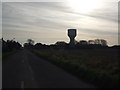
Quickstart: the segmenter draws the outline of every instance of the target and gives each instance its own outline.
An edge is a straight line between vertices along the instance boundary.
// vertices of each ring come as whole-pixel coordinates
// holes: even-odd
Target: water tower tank
[[[68,29],[68,35],[70,39],[69,45],[70,44],[71,45],[75,45],[75,41],[76,33],[76,29]]]

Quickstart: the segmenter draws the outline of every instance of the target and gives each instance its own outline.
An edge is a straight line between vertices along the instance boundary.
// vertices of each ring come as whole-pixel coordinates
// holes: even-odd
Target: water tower
[[[69,45],[70,44],[72,46],[76,45],[75,44],[76,31],[76,29],[68,29],[68,35],[70,39]]]

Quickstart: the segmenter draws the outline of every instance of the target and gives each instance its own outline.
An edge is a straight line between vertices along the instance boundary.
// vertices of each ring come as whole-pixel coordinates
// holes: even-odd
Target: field
[[[119,76],[120,72],[119,65],[119,59],[118,50],[116,49],[90,49],[72,50],[67,50],[61,49],[57,50],[53,49],[46,50],[42,49],[43,50],[32,50],[32,52],[44,59],[45,59],[66,70],[67,71],[86,81],[94,84],[99,87],[119,87],[119,80],[120,80]]]
[[[9,56],[17,52],[16,50],[11,50],[13,51],[3,52],[2,53],[2,59],[5,59]]]

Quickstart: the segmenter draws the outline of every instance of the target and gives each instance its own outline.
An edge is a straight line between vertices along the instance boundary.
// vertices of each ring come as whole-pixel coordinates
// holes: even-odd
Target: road
[[[4,61],[2,65],[2,88],[35,88],[94,88],[94,86],[85,82],[84,82],[80,80],[76,77],[72,75],[67,72],[66,72],[62,69],[52,64],[51,63],[36,56],[32,53],[26,50],[22,50],[10,56],[5,60]]]

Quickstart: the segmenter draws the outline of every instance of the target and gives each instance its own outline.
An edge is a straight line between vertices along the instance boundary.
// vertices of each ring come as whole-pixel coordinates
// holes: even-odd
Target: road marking
[[[24,60],[22,60],[22,63],[24,63]]]
[[[31,73],[33,75],[33,72],[31,66],[29,65],[28,67]],[[32,77],[32,80],[35,80],[33,76]]]
[[[24,63],[24,54],[22,57],[22,63]]]
[[[33,73],[32,68],[29,66],[28,66],[31,73]]]
[[[24,81],[21,81],[21,88],[25,89],[24,88]]]
[[[35,80],[33,76],[32,78],[33,82]]]

